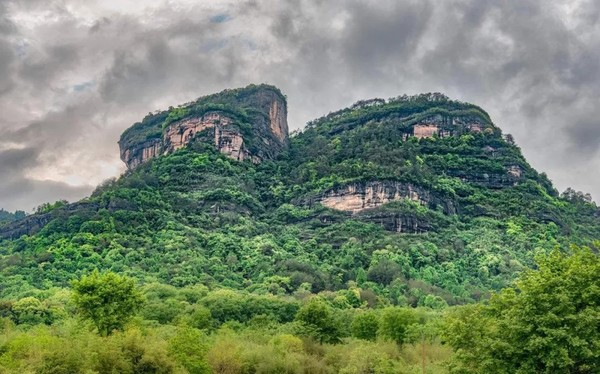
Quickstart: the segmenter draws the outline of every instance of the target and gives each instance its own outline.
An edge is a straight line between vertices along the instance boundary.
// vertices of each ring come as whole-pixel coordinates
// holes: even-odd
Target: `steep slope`
[[[508,283],[523,268],[532,264],[533,254],[572,242],[588,244],[600,235],[596,206],[575,195],[560,197],[546,176],[533,170],[509,136],[504,136],[481,108],[436,94],[364,101],[309,123],[303,131],[287,138],[286,100],[277,89],[267,86],[251,86],[201,98],[193,103],[148,117],[125,132],[120,141],[122,157],[131,170],[122,177],[98,187],[89,199],[0,227],[1,295],[20,295],[28,289],[63,285],[80,274],[93,268],[110,269],[135,276],[144,281],[156,280],[178,286],[199,283],[224,286],[261,293],[285,294],[361,287],[364,300],[419,305],[469,302]],[[216,135],[226,132],[238,141],[223,144]]]

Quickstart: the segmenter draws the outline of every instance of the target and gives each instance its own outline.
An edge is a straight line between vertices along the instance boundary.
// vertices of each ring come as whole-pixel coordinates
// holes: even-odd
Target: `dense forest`
[[[116,179],[103,182],[87,199],[71,204],[62,201],[44,205],[27,217],[0,212],[0,372],[81,373],[151,372],[280,373],[537,373],[594,373],[600,368],[598,265],[596,240],[600,237],[600,212],[588,195],[570,189],[559,195],[546,175],[530,167],[510,135],[502,134],[482,108],[434,94],[367,100],[308,123],[304,129],[289,136],[288,145],[269,153],[263,127],[254,132],[253,124],[269,122],[269,108],[254,104],[266,97],[286,98],[274,87],[255,84],[244,89],[228,90],[148,117],[125,132],[120,142],[127,147],[163,136],[168,126],[212,112],[228,117],[250,151],[269,155],[259,162],[234,160],[211,143],[217,129],[203,129],[184,148],[148,160]]]

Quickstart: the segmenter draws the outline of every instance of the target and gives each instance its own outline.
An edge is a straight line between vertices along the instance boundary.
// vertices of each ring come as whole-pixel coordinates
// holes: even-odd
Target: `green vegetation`
[[[428,372],[597,372],[596,322],[597,246],[600,230],[597,207],[588,195],[570,189],[560,196],[546,176],[530,167],[517,146],[506,140],[481,108],[436,94],[390,99],[365,101],[312,122],[304,130],[290,137],[290,146],[275,159],[256,164],[231,160],[199,136],[185,148],[141,165],[120,178],[102,183],[90,197],[76,204],[46,204],[26,222],[43,217],[39,232],[0,240],[0,367],[8,372],[74,372],[365,373],[420,373],[424,356]],[[124,133],[121,142],[137,143],[160,135],[169,123],[210,110],[228,111],[242,129],[264,118],[265,108],[257,108],[261,95],[281,93],[261,85],[216,94],[148,117]],[[324,195],[354,191],[360,198],[369,188],[396,196],[395,188],[406,192],[406,198],[354,213],[327,208],[321,203]],[[445,135],[418,139],[412,135],[412,125],[422,122],[439,124]],[[13,232],[17,221],[0,226],[0,232]],[[568,257],[571,245],[588,247]],[[482,131],[470,131],[464,123],[476,123]]]
[[[142,296],[135,288],[134,280],[126,277],[122,277],[112,272],[101,274],[97,271],[91,272],[91,274],[73,282],[73,301],[79,312],[82,317],[91,321],[101,335],[106,336],[110,335],[114,330],[122,330],[127,322],[139,309],[143,300]]]
[[[457,352],[455,372],[470,373],[595,373],[600,367],[600,258],[588,248],[573,247],[573,254],[569,256],[557,251],[539,257],[537,261],[538,269],[525,271],[514,287],[507,288],[490,299],[489,304],[460,307],[449,316],[446,333],[450,344]]]
[[[516,146],[503,140],[498,129],[492,127],[492,132],[469,133],[459,129],[454,136],[419,139],[406,137],[405,118],[440,108],[449,112],[480,111],[478,119],[485,119],[488,115],[473,105],[451,101],[440,95],[423,95],[355,106],[344,114],[319,120],[291,138],[290,149],[275,160],[256,164],[232,161],[200,139],[171,155],[154,159],[115,181],[104,183],[85,201],[73,208],[60,203],[44,205],[42,212],[51,212],[50,222],[37,234],[0,242],[1,297],[16,299],[36,290],[68,286],[71,280],[94,269],[109,270],[136,278],[143,283],[156,281],[180,287],[192,284],[227,287],[259,294],[288,295],[346,290],[349,304],[357,303],[350,294],[349,282],[354,282],[369,305],[427,306],[436,308],[481,300],[491,291],[509,285],[519,271],[533,265],[534,256],[569,244],[588,245],[600,235],[596,206],[584,195],[572,191],[560,197],[544,174],[537,173],[527,163]],[[410,184],[420,195],[429,196],[427,204],[400,200],[354,215],[332,210],[317,203],[320,194],[348,185],[359,185],[372,182]],[[243,90],[231,90],[219,95],[219,99],[253,97]],[[396,233],[397,221],[409,229],[416,224],[419,230]],[[507,170],[516,164],[522,176],[512,177]],[[201,102],[209,106],[211,95]]]
[[[153,283],[137,289],[128,278],[94,272],[75,282],[73,290],[55,289],[19,300],[0,304],[0,370],[9,373],[34,372],[83,372],[240,373],[256,372],[273,373],[420,373],[423,368],[430,373],[595,373],[600,366],[598,359],[600,300],[598,293],[600,259],[588,248],[573,247],[571,255],[555,251],[537,258],[538,269],[526,271],[514,286],[493,295],[487,303],[453,307],[438,311],[430,308],[370,307],[365,303],[355,308],[340,301],[341,291],[336,294],[326,291],[302,298],[259,295],[223,289],[211,290],[201,284],[181,288]],[[105,321],[123,320],[123,304],[114,300],[135,298],[141,313],[120,329],[86,328],[91,309]],[[102,295],[82,304],[81,291],[88,295]],[[113,290],[118,297],[107,294],[103,290]],[[139,292],[144,293],[145,303],[139,299]]]
[[[26,214],[24,211],[17,211],[13,213],[7,211],[3,209],[0,209],[0,225],[19,220],[23,218],[25,218]]]

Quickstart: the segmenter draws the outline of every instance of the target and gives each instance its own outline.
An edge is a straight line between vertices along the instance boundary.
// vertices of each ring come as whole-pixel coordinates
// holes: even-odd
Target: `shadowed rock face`
[[[32,235],[39,231],[55,218],[60,215],[69,215],[75,212],[81,213],[84,212],[96,212],[100,207],[97,203],[79,202],[66,205],[48,213],[30,215],[22,219],[0,227],[0,239],[17,239],[24,235]]]
[[[141,123],[135,125],[124,133],[119,142],[121,158],[130,170],[155,157],[168,154],[184,147],[192,141],[198,133],[208,130],[213,134],[215,148],[232,159],[239,160],[250,160],[255,163],[274,157],[288,146],[287,103],[279,91],[272,86],[250,86],[244,89],[228,90],[199,99],[195,102],[182,107],[188,113],[181,119],[168,124],[168,112],[164,112],[145,118],[156,123],[149,126]],[[251,131],[242,131],[244,127]],[[152,129],[149,135],[144,134]]]
[[[523,175],[524,171],[522,167],[518,165],[511,165],[504,168],[504,172],[491,174],[485,173],[479,174],[469,173],[459,170],[448,170],[448,174],[459,178],[464,182],[492,189],[501,189],[515,186],[519,184],[519,182],[523,180]]]
[[[479,133],[483,131],[493,132],[493,126],[484,124],[480,119],[472,117],[455,117],[436,115],[425,119],[414,125],[412,135],[419,139],[431,137],[435,135],[441,137],[454,136],[469,132],[474,133]]]
[[[121,149],[120,155],[122,160],[126,163],[128,169],[133,169],[138,166],[142,163],[152,158],[157,157],[162,154],[163,150],[162,143],[160,139],[152,139],[142,143],[133,148],[129,148]]]

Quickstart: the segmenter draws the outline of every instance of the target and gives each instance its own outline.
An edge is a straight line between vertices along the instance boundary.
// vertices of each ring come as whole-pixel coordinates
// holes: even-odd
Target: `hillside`
[[[482,108],[435,94],[362,101],[309,123],[303,131],[288,135],[286,98],[274,86],[254,85],[242,89],[228,90],[169,110],[151,114],[125,132],[120,139],[121,157],[130,169],[121,178],[101,184],[87,200],[61,206],[0,226],[0,297],[15,299],[39,289],[67,286],[71,280],[96,268],[130,275],[145,283],[157,282],[181,287],[200,284],[213,288],[224,287],[261,294],[294,295],[310,292],[360,290],[360,298],[369,303],[436,307],[478,301],[490,291],[507,286],[522,269],[532,266],[534,254],[572,243],[589,245],[600,233],[597,207],[575,192],[560,196],[545,175],[531,168],[510,136],[504,135]]]

